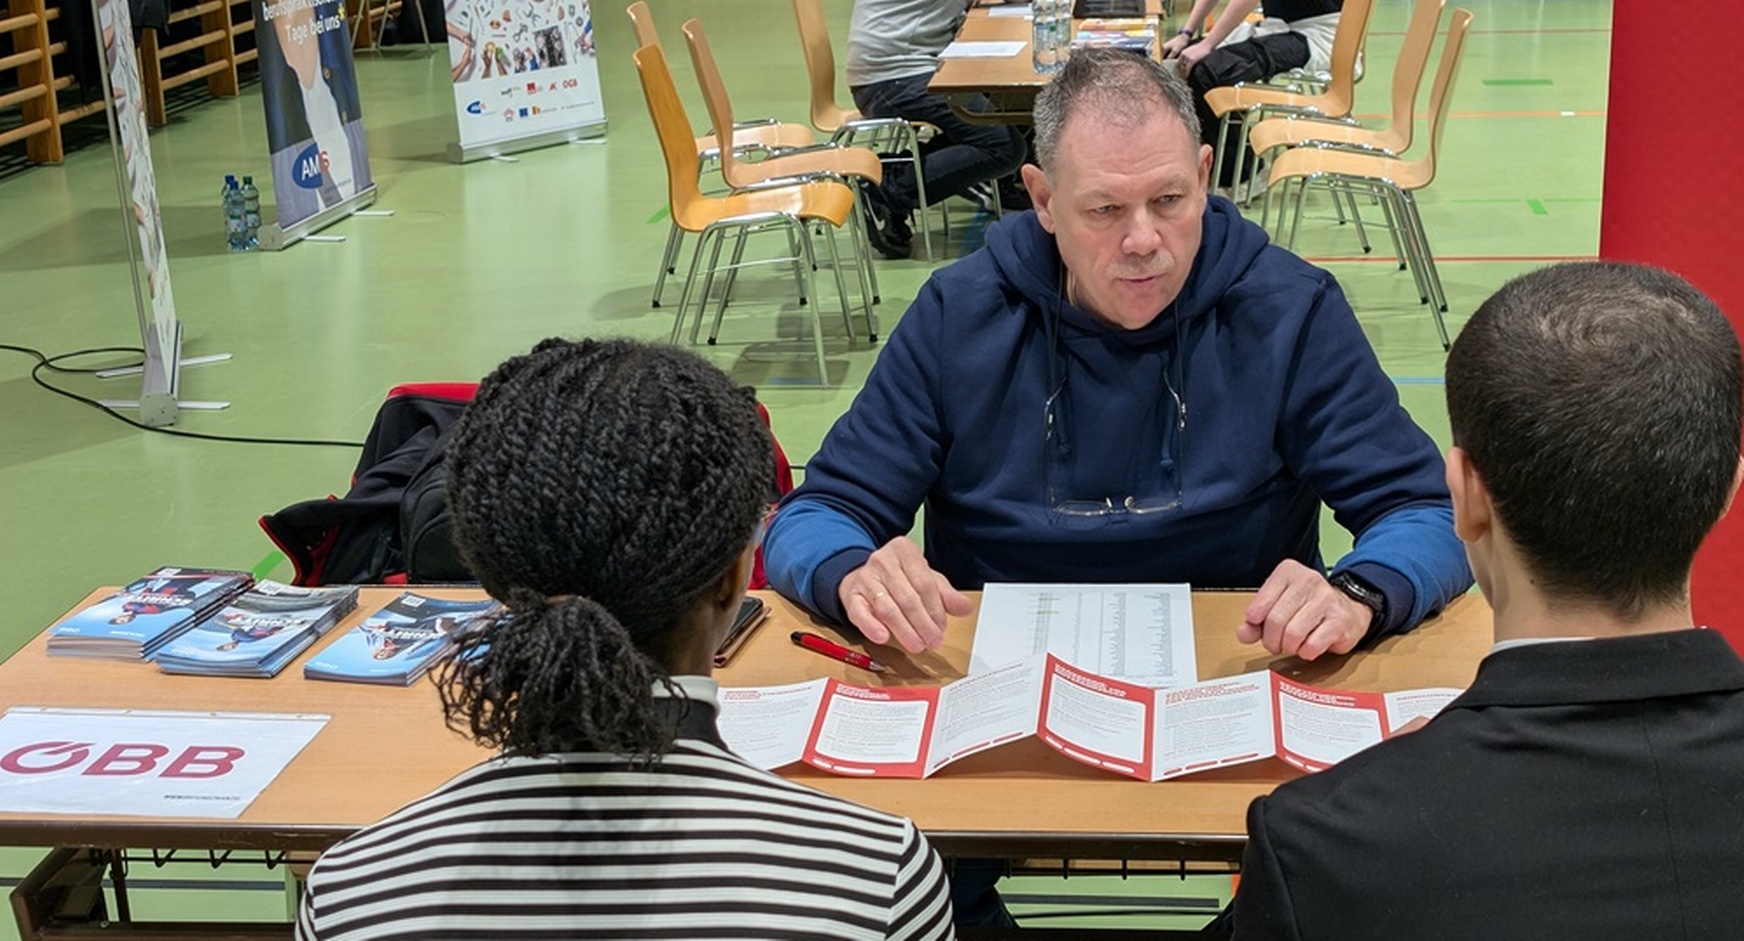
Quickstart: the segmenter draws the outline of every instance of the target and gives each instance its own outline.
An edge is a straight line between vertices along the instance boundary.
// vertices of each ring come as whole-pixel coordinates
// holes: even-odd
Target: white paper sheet
[[[0,717],[0,810],[19,812],[225,818],[238,816],[327,723],[327,715],[187,712],[14,707]]]
[[[952,761],[1008,741],[1034,734],[1036,730],[1042,663],[1039,658],[963,678],[940,689],[938,714],[925,771],[928,775]]]
[[[1033,18],[1033,10],[1031,4],[1002,4],[988,8],[987,16],[992,17],[1012,17]]]
[[[1140,584],[1112,585],[1003,583],[985,585],[969,667],[971,674],[1017,662],[1046,651],[1086,671],[1147,686],[1170,688],[1196,683],[1198,676],[1189,586],[1182,584]]]
[[[718,727],[729,749],[755,766],[767,771],[797,762],[803,757],[807,737],[827,683],[824,678],[811,681],[778,686],[746,688],[721,688],[719,693],[720,707]]]
[[[1029,44],[1023,41],[956,41],[948,45],[940,54],[940,59],[1005,58],[1017,57]]]

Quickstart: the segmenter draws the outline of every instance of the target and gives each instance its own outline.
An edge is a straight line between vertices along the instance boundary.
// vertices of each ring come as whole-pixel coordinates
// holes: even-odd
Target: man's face
[[[1154,106],[1136,123],[1091,106],[1071,116],[1062,130],[1051,178],[1034,165],[1024,166],[1023,175],[1042,227],[1054,235],[1070,279],[1072,303],[1114,326],[1130,330],[1148,325],[1176,298],[1186,281],[1202,239],[1202,215],[1206,205],[1211,149],[1190,136],[1180,117]]]

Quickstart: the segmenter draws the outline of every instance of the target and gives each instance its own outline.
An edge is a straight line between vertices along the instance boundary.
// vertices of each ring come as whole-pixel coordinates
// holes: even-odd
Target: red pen
[[[821,636],[801,631],[795,631],[790,634],[790,638],[793,643],[841,662],[879,673],[887,672],[888,668],[866,654],[843,646]]]

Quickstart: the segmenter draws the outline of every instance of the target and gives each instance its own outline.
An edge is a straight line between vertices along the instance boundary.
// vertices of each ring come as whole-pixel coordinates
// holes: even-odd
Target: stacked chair
[[[1450,344],[1442,313],[1449,309],[1414,194],[1432,182],[1464,43],[1473,15],[1468,9],[1454,9],[1431,90],[1428,145],[1423,156],[1409,161],[1386,144],[1402,148],[1410,143],[1411,108],[1416,96],[1413,87],[1401,119],[1399,83],[1395,83],[1394,121],[1386,130],[1357,135],[1356,129],[1342,130],[1321,142],[1288,139],[1307,130],[1268,131],[1258,140],[1281,146],[1298,143],[1276,157],[1270,169],[1268,201],[1279,200],[1278,234],[1282,236],[1286,219],[1285,209],[1294,199],[1285,246],[1292,247],[1301,221],[1306,190],[1312,185],[1324,186],[1335,196],[1366,196],[1380,202],[1402,260],[1412,270],[1421,300],[1431,306],[1444,349]],[[1426,58],[1428,41],[1423,34],[1426,29],[1431,36],[1440,11],[1437,0],[1421,0],[1411,23],[1400,68],[1407,69],[1407,54]],[[1413,52],[1412,42],[1422,41],[1422,48]],[[1424,8],[1434,5],[1435,18]]]
[[[850,185],[860,180],[875,184],[881,181],[883,166],[878,154],[865,148],[825,145],[776,151],[757,163],[740,160],[731,148],[720,150],[720,167],[724,180],[734,191],[747,192],[802,180],[826,180]],[[701,23],[691,18],[682,27],[710,118],[715,127],[733,126],[732,106]],[[875,272],[864,242],[861,209],[858,199],[851,206],[849,247],[854,258],[870,341],[877,341],[877,326],[871,305],[877,301]],[[746,241],[742,232],[736,244],[708,342],[713,346]],[[844,312],[849,338],[853,337],[852,320],[846,316],[846,288],[834,237],[826,239],[839,294],[844,298]],[[668,257],[663,268],[675,261]],[[693,327],[692,342],[698,332]],[[675,247],[668,247],[675,257]]]
[[[1349,115],[1353,101],[1359,60],[1371,17],[1374,0],[1344,0],[1331,52],[1330,81],[1323,93],[1304,94],[1264,83],[1245,83],[1210,89],[1205,98],[1207,106],[1220,119],[1220,129],[1215,139],[1212,184],[1214,188],[1222,177],[1225,160],[1241,161],[1247,151],[1250,125],[1266,117],[1290,114],[1341,118]],[[1242,124],[1234,154],[1226,153],[1229,132],[1237,120]]]
[[[699,235],[674,321],[672,340],[676,342],[695,296],[698,327],[706,308],[726,237],[736,237],[733,260],[727,268],[729,281],[740,266],[775,264],[791,267],[803,303],[816,296],[813,226],[822,233],[832,257],[838,257],[835,233],[855,219],[856,193],[842,181],[811,179],[770,182],[720,195],[704,195],[698,181],[701,165],[697,143],[661,46],[650,43],[634,53],[641,84],[666,165],[669,187],[669,208],[675,228]],[[787,237],[788,253],[778,258],[745,262],[742,258],[744,239],[751,234],[779,230]],[[811,328],[821,384],[829,383],[818,304],[811,303]],[[865,262],[864,229],[850,230],[855,257]],[[846,290],[840,292],[844,321],[850,320]],[[676,246],[669,245],[668,258],[676,256]],[[843,280],[837,267],[838,286]],[[721,151],[730,157],[731,147]],[[699,268],[704,276],[699,286]]]

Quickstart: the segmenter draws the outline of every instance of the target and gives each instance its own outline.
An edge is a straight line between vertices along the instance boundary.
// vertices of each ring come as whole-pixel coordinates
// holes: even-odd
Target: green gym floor
[[[185,356],[232,353],[232,361],[184,371],[182,398],[230,402],[223,412],[184,411],[176,428],[218,435],[361,441],[387,388],[402,381],[478,379],[500,360],[550,335],[667,336],[673,311],[647,302],[666,229],[664,173],[632,63],[629,25],[614,1],[594,9],[608,134],[603,143],[560,146],[457,167],[443,157],[455,130],[445,50],[406,46],[357,56],[372,169],[387,217],[355,217],[326,230],[344,242],[302,243],[278,254],[226,252],[217,195],[224,173],[269,175],[258,82],[231,101],[184,95],[152,140]],[[260,514],[346,488],[355,449],[210,442],[143,432],[34,385],[29,357],[0,350],[0,580],[6,600],[0,655],[10,654],[95,586],[115,584],[161,564],[222,565],[288,579],[291,570],[254,524]],[[1611,12],[1609,0],[1454,0],[1476,13],[1436,182],[1419,199],[1450,301],[1450,331],[1508,277],[1547,262],[1597,253]],[[21,147],[0,148],[0,342],[55,353],[139,344],[110,149],[87,120],[84,145],[58,166],[21,168]],[[818,387],[805,311],[773,272],[744,276],[716,347],[697,349],[736,378],[756,386],[790,459],[803,464],[858,389],[879,348],[845,338],[839,317],[824,317],[831,384]],[[1375,256],[1363,256],[1349,227],[1308,219],[1296,247],[1337,274],[1410,413],[1445,446],[1441,345],[1408,273],[1397,270],[1381,233]],[[671,51],[682,49],[679,25],[693,14],[706,22],[738,114],[805,120],[805,77],[788,0],[654,0],[654,12]],[[1023,878],[1005,887],[1034,925],[1170,923],[1143,911],[1170,895],[1187,911],[1213,911],[1228,895],[1227,877],[1131,879]],[[138,905],[163,917],[284,917],[279,871],[136,866],[134,878],[154,881]],[[1378,0],[1356,112],[1384,121],[1392,63],[1408,14],[1408,0]],[[880,262],[882,329],[888,333],[936,263]],[[138,380],[50,374],[49,380],[89,397],[135,396]],[[972,252],[988,219],[958,201],[946,255]],[[0,849],[0,888],[24,874],[39,852]],[[694,124],[707,125],[685,55],[673,63]],[[838,60],[844,55],[849,0],[828,3]],[[80,367],[126,364],[129,355],[112,353],[66,361]],[[1325,553],[1336,559],[1350,538],[1328,522]],[[827,315],[834,300],[826,277],[820,286]],[[6,919],[0,939],[17,937]]]

